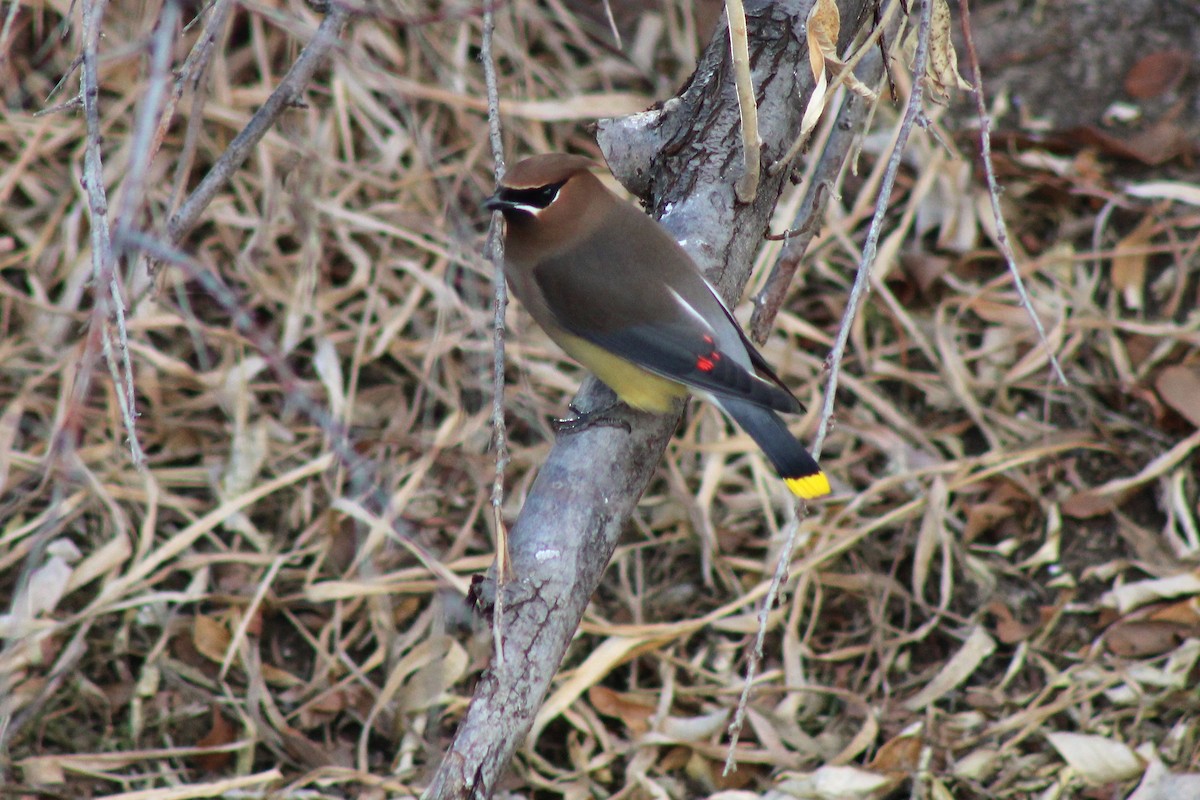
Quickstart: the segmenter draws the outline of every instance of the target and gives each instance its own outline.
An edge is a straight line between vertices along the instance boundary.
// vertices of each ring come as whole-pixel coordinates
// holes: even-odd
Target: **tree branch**
[[[351,13],[341,4],[336,2],[330,4],[327,14],[313,37],[275,90],[242,131],[238,133],[225,151],[170,220],[168,226],[169,241],[176,244],[196,223],[204,210],[283,112],[298,101],[318,68],[324,63],[326,57],[339,40]]]

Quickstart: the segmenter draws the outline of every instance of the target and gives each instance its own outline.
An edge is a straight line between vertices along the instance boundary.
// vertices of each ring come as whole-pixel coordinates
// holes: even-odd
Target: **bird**
[[[588,157],[550,152],[529,157],[512,165],[484,205],[504,217],[504,270],[510,290],[539,326],[570,356],[591,371],[630,407],[659,414],[673,409],[676,400],[692,392],[716,404],[752,438],[794,494],[805,500],[831,494],[830,482],[813,457],[789,431],[780,413],[801,413],[805,408],[763,358],[690,256],[658,222],[608,189],[592,171],[600,166]]]

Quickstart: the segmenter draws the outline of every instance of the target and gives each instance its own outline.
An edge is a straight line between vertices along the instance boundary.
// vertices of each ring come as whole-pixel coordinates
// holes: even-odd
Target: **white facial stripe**
[[[539,216],[545,209],[534,206],[522,204],[512,204],[507,207],[513,210],[519,210],[530,214],[535,217]]]

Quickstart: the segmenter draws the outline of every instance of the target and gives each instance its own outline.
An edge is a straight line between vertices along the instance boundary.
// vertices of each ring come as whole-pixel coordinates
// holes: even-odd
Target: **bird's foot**
[[[573,402],[568,407],[574,416],[552,420],[552,426],[557,434],[570,434],[577,433],[595,426],[623,428],[627,433],[631,432],[631,426],[628,420],[621,414],[622,410],[620,401],[614,401],[608,405],[585,412],[580,410]]]

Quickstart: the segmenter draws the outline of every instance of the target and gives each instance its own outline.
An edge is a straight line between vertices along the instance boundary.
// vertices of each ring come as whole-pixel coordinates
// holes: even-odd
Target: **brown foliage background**
[[[93,275],[87,198],[81,184],[87,125],[70,100],[79,88],[80,10],[55,2],[10,8],[0,72],[0,584],[0,732],[6,781],[34,796],[105,796],[127,791],[277,791],[336,797],[415,792],[437,760],[488,657],[487,629],[463,607],[462,589],[491,563],[491,266],[480,257],[491,183],[476,7],[463,4],[375,9],[353,22],[300,108],[289,110],[179,246],[196,263],[121,264],[144,470],[134,464],[103,349],[103,326],[120,342]],[[1131,789],[1145,766],[1194,773],[1200,765],[1196,449],[1200,442],[1197,174],[1187,161],[1148,165],[1095,139],[1050,151],[1017,136],[998,156],[1010,229],[1025,279],[1071,385],[1056,385],[996,251],[971,136],[933,105],[934,133],[915,134],[865,311],[857,321],[825,462],[838,494],[795,521],[783,490],[747,440],[707,407],[693,406],[611,567],[508,788],[535,795],[705,796],[724,788],[834,797],[826,780],[876,779],[881,793],[911,778],[967,798]],[[668,98],[687,75],[715,19],[707,5],[616,6],[623,44],[586,4],[512,2],[500,8],[496,43],[508,152],[595,151],[586,123]],[[299,2],[234,5],[206,67],[188,72],[129,224],[155,234],[291,65],[320,18]],[[825,355],[840,318],[898,106],[885,100],[763,351],[812,410],[795,428],[811,438]],[[513,518],[581,375],[519,311],[509,311],[507,409],[512,456],[505,516]],[[100,131],[110,212],[122,205],[159,2],[107,6],[100,45]],[[775,611],[736,773],[722,777],[727,728],[784,525],[801,526],[786,599]],[[363,484],[329,445],[340,426],[429,560],[389,533],[360,503]],[[170,53],[178,71],[220,5],[187,8]],[[219,276],[271,347],[240,334],[228,306],[207,289],[202,270]],[[800,190],[780,204],[777,232],[789,227]],[[781,247],[764,241],[760,275]],[[907,86],[902,57],[892,67],[900,92]]]

